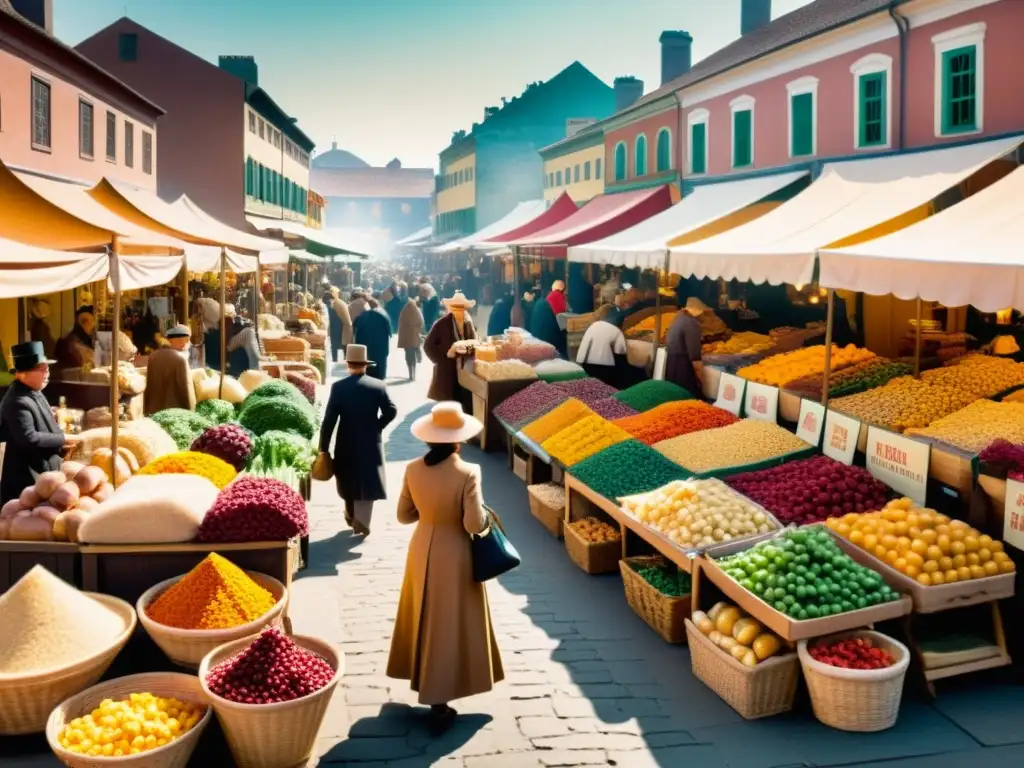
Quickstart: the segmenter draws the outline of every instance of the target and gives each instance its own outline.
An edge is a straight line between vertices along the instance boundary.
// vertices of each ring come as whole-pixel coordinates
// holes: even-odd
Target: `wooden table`
[[[81,563],[79,545],[66,542],[42,542],[0,541],[0,595],[4,592],[36,565],[40,565],[73,586],[81,586]]]
[[[505,430],[493,414],[493,409],[507,398],[534,383],[537,379],[522,379],[489,381],[481,378],[465,365],[459,365],[458,370],[458,383],[472,394],[472,414],[485,426],[479,437],[480,446],[486,451],[502,451],[506,447]]]

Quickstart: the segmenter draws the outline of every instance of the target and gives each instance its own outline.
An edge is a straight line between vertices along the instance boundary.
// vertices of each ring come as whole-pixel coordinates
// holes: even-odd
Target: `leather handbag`
[[[471,539],[473,574],[474,581],[480,583],[488,581],[509,571],[521,564],[521,556],[505,535],[498,517],[493,511],[487,510],[488,524],[481,533],[473,535]]]
[[[328,481],[332,479],[333,475],[333,466],[331,458],[329,454],[325,452],[320,452],[313,464],[311,470],[311,476],[314,480],[321,481]]]

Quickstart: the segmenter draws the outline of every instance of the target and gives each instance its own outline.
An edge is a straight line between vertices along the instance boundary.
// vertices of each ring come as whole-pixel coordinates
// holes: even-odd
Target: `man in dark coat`
[[[512,324],[512,316],[513,298],[511,293],[505,288],[493,306],[488,320],[487,331],[488,336],[495,336],[502,335]]]
[[[468,414],[472,412],[471,396],[458,382],[458,368],[460,364],[453,349],[453,345],[459,341],[476,339],[476,331],[468,311],[476,304],[457,292],[451,299],[443,300],[449,312],[436,321],[424,341],[424,353],[434,365],[431,383],[427,394],[428,398],[439,402],[446,401],[459,401]]]
[[[346,521],[356,533],[369,536],[373,502],[386,498],[385,465],[382,432],[397,415],[397,409],[391,400],[382,381],[367,376],[367,365],[374,363],[368,356],[366,346],[359,344],[350,344],[345,352],[349,375],[332,385],[320,434],[320,453],[329,453],[332,435],[337,427],[332,464],[338,494],[344,500]]]
[[[12,348],[13,367],[9,371],[16,377],[0,402],[0,443],[6,444],[0,478],[0,505],[19,496],[26,487],[33,485],[38,474],[59,469],[63,455],[78,441],[77,437],[64,435],[59,427],[47,402],[41,392],[49,382],[49,365],[53,362],[46,359],[42,343],[37,341],[15,344]]]
[[[381,308],[378,300],[370,297],[367,301],[367,308],[353,324],[356,344],[364,345],[367,349],[367,353],[372,361],[366,372],[368,376],[384,381],[387,373],[387,362],[389,350],[389,341],[392,334],[392,327],[388,316]]]
[[[533,307],[529,330],[532,335],[538,339],[554,346],[563,359],[567,359],[567,340],[565,332],[559,327],[556,316],[549,301],[541,299],[536,301]]]
[[[683,309],[677,313],[667,333],[666,340],[667,361],[665,379],[682,387],[696,397],[701,396],[703,371],[701,339],[702,335],[699,316],[709,309],[698,297],[689,297]]]

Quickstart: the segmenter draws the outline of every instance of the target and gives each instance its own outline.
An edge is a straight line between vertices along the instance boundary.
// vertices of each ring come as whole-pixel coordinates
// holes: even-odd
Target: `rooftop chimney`
[[[630,106],[634,103],[643,95],[644,89],[643,81],[631,76],[616,77],[614,81],[615,107],[616,112],[622,111]]]
[[[53,35],[53,19],[52,0],[10,0],[10,4],[17,13],[30,22],[43,29],[49,34]]]
[[[661,46],[661,85],[664,85],[689,71],[691,66],[691,55],[692,37],[688,32],[668,30],[662,33],[659,39]]]
[[[224,70],[255,86],[258,86],[258,68],[253,56],[249,55],[228,55],[230,56],[219,56],[219,67]]]
[[[744,36],[770,23],[771,19],[771,0],[742,0],[741,11],[741,35]]]

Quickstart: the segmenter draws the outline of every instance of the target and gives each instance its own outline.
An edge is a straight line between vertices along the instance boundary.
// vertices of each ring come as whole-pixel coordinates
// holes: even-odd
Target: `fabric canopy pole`
[[[653,379],[657,368],[657,355],[659,348],[662,331],[662,314],[661,309],[662,303],[661,288],[660,284],[661,280],[661,267],[654,269],[657,281],[656,287],[657,291],[655,309],[656,309],[654,338],[652,352],[652,365],[651,374]],[[667,248],[664,259],[664,265],[665,274],[668,275],[669,259]]]
[[[834,323],[834,290],[830,288],[827,293],[827,310],[825,344],[825,354],[821,402],[822,406],[827,406],[829,399],[829,391],[831,367],[831,358],[832,342]]]
[[[522,328],[526,327],[527,321],[524,317],[522,305],[522,278],[521,271],[522,265],[520,248],[517,246],[513,248],[513,282],[514,298],[512,314],[512,324]]]
[[[120,243],[118,235],[113,235],[109,249],[109,278],[111,282],[113,297],[113,315],[111,341],[111,372],[110,397],[111,419],[111,454],[116,458],[118,454],[119,425],[120,417],[119,358],[118,354],[120,330],[121,298],[120,260],[119,255]],[[118,483],[117,473],[113,472],[110,479],[116,489]]]
[[[916,300],[916,317],[915,340],[914,369],[914,378],[920,377],[921,367],[922,331],[922,317],[923,311],[922,300],[919,296]]]
[[[219,296],[221,312],[220,333],[220,377],[218,398],[223,399],[224,378],[226,374],[227,346],[226,307],[226,281],[227,261],[226,248],[222,246],[221,251]]]

